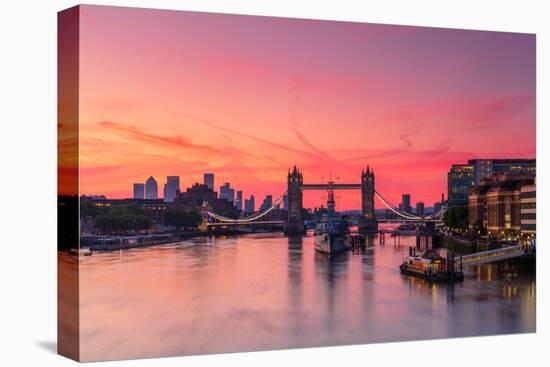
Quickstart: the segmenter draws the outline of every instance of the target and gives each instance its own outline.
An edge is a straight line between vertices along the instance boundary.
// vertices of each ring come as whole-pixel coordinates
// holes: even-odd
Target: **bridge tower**
[[[361,185],[362,217],[360,218],[358,228],[361,233],[376,233],[378,229],[377,221],[375,215],[374,199],[375,187],[375,177],[374,172],[368,165],[366,170],[362,170],[361,179]]]
[[[288,172],[287,180],[288,190],[287,188],[288,202],[288,219],[285,225],[285,233],[290,234],[300,234],[305,233],[304,219],[302,214],[303,206],[303,194],[302,190],[303,178],[302,174],[295,165],[292,172]]]

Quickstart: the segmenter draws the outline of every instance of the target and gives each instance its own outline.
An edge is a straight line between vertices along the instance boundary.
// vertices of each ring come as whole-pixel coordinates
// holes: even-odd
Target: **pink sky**
[[[277,195],[285,191],[287,169],[295,163],[303,170],[306,183],[325,181],[331,175],[343,183],[359,181],[362,167],[369,165],[375,169],[377,190],[396,204],[404,193],[411,193],[413,204],[421,200],[429,206],[447,191],[446,175],[450,165],[474,158],[535,158],[535,35],[244,16],[81,5],[80,62],[80,173],[82,194],[104,194],[111,198],[131,197],[133,182],[144,182],[151,174],[158,180],[160,193],[168,175],[180,175],[183,189],[201,180],[204,172],[216,173],[216,188],[226,181],[259,201],[267,194]],[[360,208],[359,192],[338,192],[338,209]],[[321,192],[305,193],[305,207],[319,206],[324,200]]]

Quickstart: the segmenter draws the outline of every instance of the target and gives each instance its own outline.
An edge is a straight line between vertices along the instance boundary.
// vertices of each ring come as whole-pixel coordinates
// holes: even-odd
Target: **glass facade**
[[[459,206],[468,204],[468,195],[470,188],[481,183],[481,181],[496,174],[513,173],[536,174],[536,159],[472,159],[466,164],[457,164],[453,165],[448,173],[448,197],[450,206]]]
[[[453,165],[448,174],[448,194],[449,206],[464,206],[468,204],[468,196],[470,188],[475,185],[475,167],[472,165]]]

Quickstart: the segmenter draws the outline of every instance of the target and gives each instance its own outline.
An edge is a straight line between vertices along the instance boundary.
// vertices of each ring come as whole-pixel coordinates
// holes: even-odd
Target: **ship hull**
[[[345,238],[341,238],[340,236],[332,236],[328,234],[324,233],[325,234],[314,235],[314,246],[316,251],[330,255],[342,252],[348,249],[349,246],[346,243]]]
[[[405,275],[412,276],[426,280],[431,282],[444,281],[460,281],[464,280],[464,276],[462,271],[456,271],[452,273],[446,272],[439,272],[431,273],[423,272],[411,269],[401,265],[400,270],[401,274]]]

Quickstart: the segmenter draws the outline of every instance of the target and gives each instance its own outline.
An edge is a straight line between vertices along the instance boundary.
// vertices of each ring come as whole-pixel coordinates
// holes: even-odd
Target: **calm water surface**
[[[383,247],[375,240],[368,252],[357,254],[349,252],[331,259],[314,251],[312,236],[289,238],[281,234],[271,233],[222,238],[198,238],[175,244],[103,253],[81,258],[80,289],[81,301],[81,351],[83,360],[97,360],[285,348],[381,342],[526,332],[535,332],[535,273],[524,269],[518,260],[465,268],[465,281],[454,285],[430,284],[421,280],[400,275],[398,267],[415,238],[401,238],[401,246],[396,246],[390,238]]]

